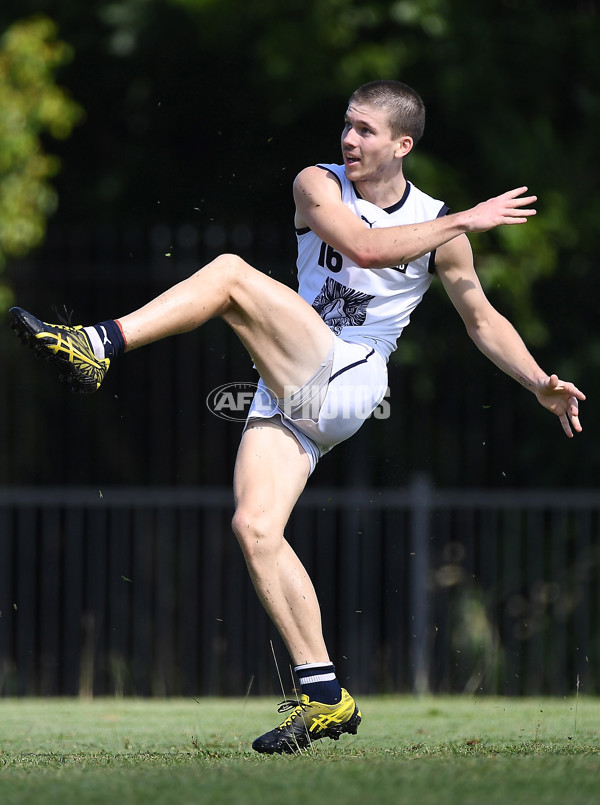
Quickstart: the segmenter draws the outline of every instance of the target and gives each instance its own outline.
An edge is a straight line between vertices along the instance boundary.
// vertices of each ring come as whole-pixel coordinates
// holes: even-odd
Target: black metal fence
[[[321,600],[326,638],[342,679],[355,692],[405,691],[474,692],[508,694],[565,694],[576,689],[599,693],[600,635],[600,502],[596,492],[437,490],[423,477],[415,477],[410,486],[396,491],[308,488],[293,516],[287,534],[311,574]],[[286,681],[290,679],[286,652],[258,603],[230,528],[231,492],[222,488],[125,488],[119,489],[13,488],[0,491],[0,691],[5,695],[193,695],[279,692],[275,661]]]

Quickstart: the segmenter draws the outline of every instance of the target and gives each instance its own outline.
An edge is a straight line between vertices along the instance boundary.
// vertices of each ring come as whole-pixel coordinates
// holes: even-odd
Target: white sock
[[[91,326],[89,327],[84,327],[83,330],[89,338],[91,346],[95,356],[99,360],[105,359],[105,349],[102,341],[95,327]]]

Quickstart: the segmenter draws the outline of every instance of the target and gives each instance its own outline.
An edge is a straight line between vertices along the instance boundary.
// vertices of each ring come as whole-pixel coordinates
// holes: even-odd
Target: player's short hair
[[[349,103],[372,105],[385,111],[388,116],[388,124],[391,130],[393,139],[404,135],[412,137],[415,146],[422,136],[425,124],[425,106],[422,99],[416,91],[407,85],[399,81],[388,79],[370,81],[360,87],[351,95]]]

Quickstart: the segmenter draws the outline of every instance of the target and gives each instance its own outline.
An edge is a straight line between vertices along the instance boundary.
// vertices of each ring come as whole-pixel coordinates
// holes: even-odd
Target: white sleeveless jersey
[[[298,242],[298,293],[314,307],[333,332],[345,341],[361,343],[374,348],[387,361],[411,315],[432,282],[435,253],[430,252],[408,264],[382,269],[363,269],[354,264],[350,258],[336,251],[309,229],[296,230]],[[361,198],[350,181],[346,178],[344,165],[320,164],[321,168],[331,171],[337,178],[341,186],[342,200],[368,227],[379,228],[424,222],[447,214],[448,209],[443,202],[430,197],[408,182],[403,198],[391,208],[383,209]]]

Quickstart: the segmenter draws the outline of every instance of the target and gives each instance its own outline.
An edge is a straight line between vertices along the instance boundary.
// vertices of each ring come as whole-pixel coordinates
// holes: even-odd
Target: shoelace
[[[278,708],[278,712],[281,713],[291,709],[299,708],[306,709],[309,705],[296,700],[284,700],[279,704]]]
[[[64,314],[53,304],[52,309],[63,326],[72,327],[72,319],[74,312],[74,310],[69,311],[65,305],[63,305]]]
[[[278,705],[278,712],[281,713],[291,710],[295,711],[289,715],[279,727],[281,729],[293,720],[293,719],[307,709],[308,704],[294,700],[285,700]]]

